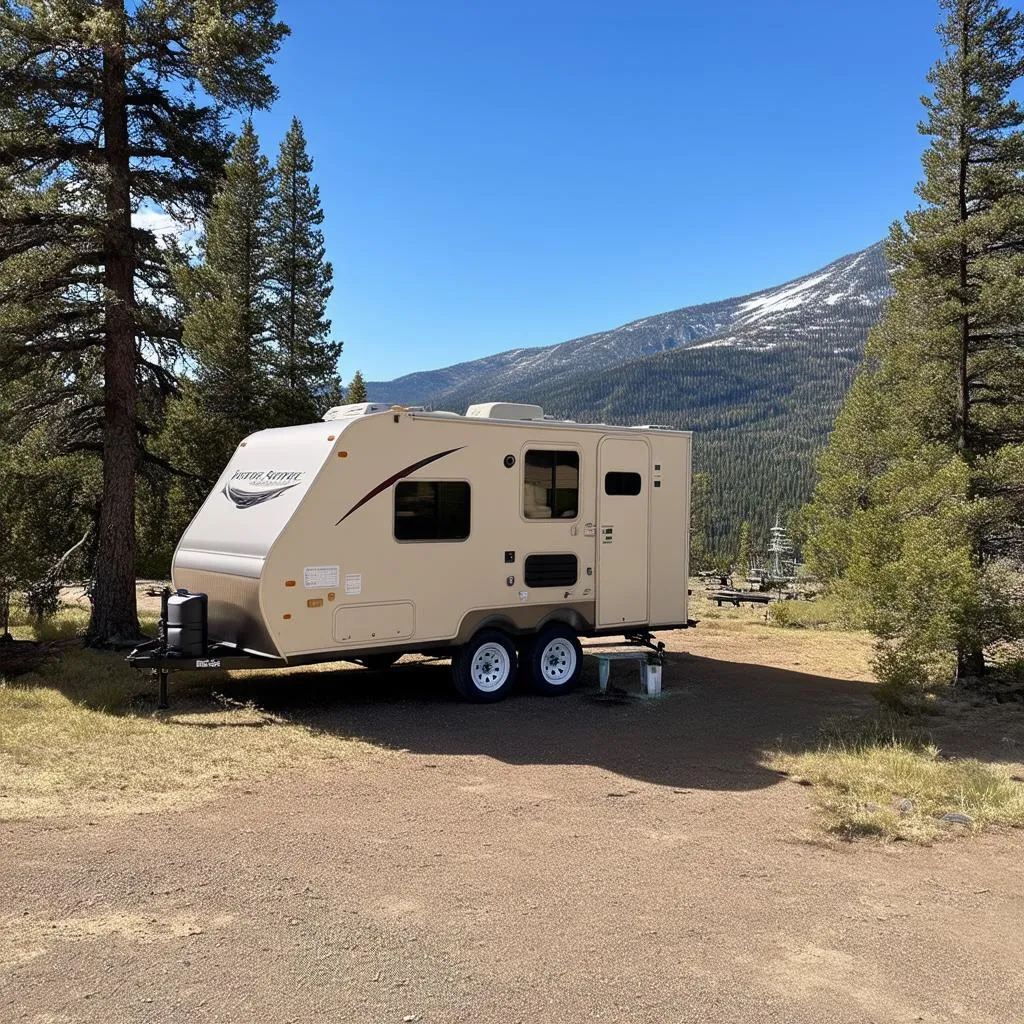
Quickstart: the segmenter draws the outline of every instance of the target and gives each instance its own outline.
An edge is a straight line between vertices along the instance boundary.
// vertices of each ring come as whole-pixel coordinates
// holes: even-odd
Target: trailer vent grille
[[[574,554],[536,554],[526,557],[524,568],[524,579],[527,587],[565,587],[575,585],[578,579],[578,560]]]

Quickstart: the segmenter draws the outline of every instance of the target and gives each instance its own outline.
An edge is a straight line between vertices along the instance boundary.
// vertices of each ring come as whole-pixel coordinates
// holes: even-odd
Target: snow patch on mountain
[[[803,280],[791,286],[777,289],[740,304],[741,318],[746,323],[752,323],[764,317],[797,308],[814,295],[814,288],[823,282],[830,279],[832,272],[826,272]]]

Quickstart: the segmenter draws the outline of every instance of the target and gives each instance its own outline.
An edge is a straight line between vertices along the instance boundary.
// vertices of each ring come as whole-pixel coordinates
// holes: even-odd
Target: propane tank
[[[208,599],[206,593],[191,593],[184,589],[180,589],[167,598],[166,633],[167,653],[173,656],[194,658],[203,657],[207,652],[208,633],[207,622]]]

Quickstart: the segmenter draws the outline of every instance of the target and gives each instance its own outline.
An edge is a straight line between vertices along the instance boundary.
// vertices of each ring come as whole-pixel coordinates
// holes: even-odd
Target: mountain
[[[653,422],[695,430],[695,467],[710,473],[717,530],[711,545],[722,552],[732,545],[744,518],[753,522],[755,535],[766,531],[777,510],[784,513],[804,503],[813,485],[813,457],[825,439],[862,356],[865,340],[891,290],[881,242],[798,279],[753,294],[657,314],[611,330],[546,347],[517,349],[450,367],[367,384],[370,400],[462,410],[466,405],[483,400],[532,401],[543,405],[548,413],[573,419],[631,423]]]
[[[372,382],[367,385],[372,401],[454,406],[488,397],[505,398],[508,388],[521,392],[560,375],[600,370],[666,350],[735,346],[757,349],[779,343],[778,332],[791,332],[794,342],[800,333],[828,323],[840,328],[845,322],[851,333],[850,345],[860,351],[865,311],[872,323],[888,290],[888,280],[880,244],[837,260],[821,270],[786,284],[749,295],[680,309],[634,321],[618,328],[545,347],[515,349],[442,369],[413,373],[388,382]]]

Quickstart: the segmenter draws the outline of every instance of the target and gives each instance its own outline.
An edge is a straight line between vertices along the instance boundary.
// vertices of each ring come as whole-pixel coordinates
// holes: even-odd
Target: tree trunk
[[[957,684],[962,684],[968,680],[981,678],[985,673],[985,662],[982,647],[965,643],[958,645],[957,653]]]
[[[294,400],[296,385],[295,363],[296,347],[297,256],[296,252],[297,240],[297,161],[292,153],[293,159],[291,170],[291,190],[290,229],[288,242],[289,248],[289,336],[288,340],[289,356],[289,376],[290,398]]]
[[[106,192],[105,285],[107,291],[105,309],[103,478],[103,492],[99,518],[94,575],[94,602],[88,642],[100,646],[130,643],[139,636],[135,583],[136,542],[135,529],[135,495],[137,420],[136,346],[134,304],[134,244],[131,225],[131,207],[123,0],[104,0],[104,7],[121,26],[119,37],[105,42],[103,61],[103,120],[105,165],[108,177]]]
[[[958,132],[958,210],[961,232],[958,248],[958,282],[962,312],[958,322],[959,344],[957,375],[958,403],[958,449],[968,467],[969,473],[965,498],[970,503],[977,499],[974,475],[976,448],[972,434],[973,429],[969,371],[971,348],[971,334],[968,297],[969,261],[970,255],[965,233],[970,214],[968,183],[971,153],[969,133],[970,75],[968,67],[970,16],[966,9],[961,12],[960,37],[960,104]],[[957,645],[957,682],[981,678],[985,673],[984,651],[981,645],[973,641],[960,641]],[[971,542],[971,554],[975,567],[981,570],[983,563],[982,543],[975,527]]]
[[[961,229],[958,250],[958,281],[961,310],[958,327],[960,348],[957,369],[958,407],[958,431],[957,442],[959,450],[969,465],[973,462],[970,438],[971,425],[970,421],[971,407],[969,381],[970,324],[968,306],[968,270],[969,254],[966,236],[966,226],[969,218],[968,181],[970,155],[969,146],[969,124],[970,84],[967,60],[969,41],[969,15],[965,9],[961,14],[960,63],[960,105],[958,129],[958,212]]]

